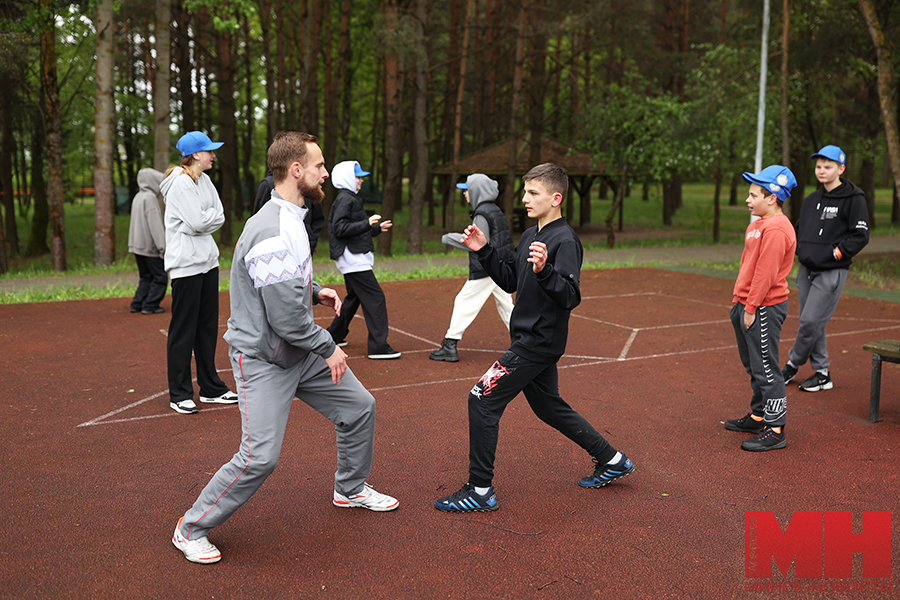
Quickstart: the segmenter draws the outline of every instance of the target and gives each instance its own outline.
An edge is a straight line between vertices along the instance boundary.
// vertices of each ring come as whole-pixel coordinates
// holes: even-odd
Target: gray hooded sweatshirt
[[[166,240],[165,267],[172,278],[188,277],[205,273],[218,266],[219,251],[212,234],[224,224],[224,210],[217,191],[209,177],[204,173],[200,174],[198,184],[180,167],[176,167],[161,183],[160,188],[166,203],[165,216]]]
[[[162,213],[162,206],[159,199],[160,185],[164,177],[163,173],[151,168],[146,168],[139,171],[137,177],[139,191],[135,196],[132,203],[129,231],[128,246],[130,252],[137,255],[158,258],[163,258],[165,253],[165,230]]]

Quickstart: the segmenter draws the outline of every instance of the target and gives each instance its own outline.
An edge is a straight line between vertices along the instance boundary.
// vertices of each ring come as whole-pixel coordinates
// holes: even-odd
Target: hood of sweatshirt
[[[834,198],[847,198],[859,193],[862,193],[857,186],[850,181],[842,178],[840,185],[830,191],[825,191],[823,188],[823,196]]]
[[[498,196],[498,183],[481,173],[469,175],[467,178],[468,192],[472,210],[475,210],[478,206],[484,202],[494,202]]]
[[[175,180],[180,174],[184,172],[184,168],[180,167],[176,167],[166,176],[164,178],[160,184],[160,193],[163,195],[164,201]]]
[[[358,163],[357,161],[344,161],[335,165],[332,170],[331,179],[333,186],[337,189],[341,189],[348,190],[354,193],[357,193],[356,182],[355,168]]]
[[[143,192],[149,192],[157,196],[160,192],[160,185],[164,177],[163,173],[152,168],[145,168],[138,171],[137,180],[139,190]]]

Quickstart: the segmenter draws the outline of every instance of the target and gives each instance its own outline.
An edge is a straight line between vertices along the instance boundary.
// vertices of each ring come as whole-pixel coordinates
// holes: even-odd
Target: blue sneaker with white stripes
[[[484,512],[497,510],[499,506],[494,489],[491,486],[486,494],[482,496],[476,493],[474,486],[470,483],[466,483],[460,490],[450,495],[435,501],[435,507],[440,510],[447,512]]]
[[[600,464],[594,457],[595,470],[592,475],[580,479],[578,483],[581,487],[590,488],[598,488],[603,487],[622,477],[626,476],[635,470],[635,464],[625,455],[623,454],[618,462],[610,464]]]

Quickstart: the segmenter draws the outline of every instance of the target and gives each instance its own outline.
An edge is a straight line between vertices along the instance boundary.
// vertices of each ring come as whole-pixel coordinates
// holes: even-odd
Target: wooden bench
[[[869,421],[874,423],[879,421],[879,409],[880,399],[882,362],[896,363],[900,365],[900,341],[894,340],[882,340],[868,343],[863,346],[864,350],[873,354],[873,358],[871,380],[870,403],[870,412]]]

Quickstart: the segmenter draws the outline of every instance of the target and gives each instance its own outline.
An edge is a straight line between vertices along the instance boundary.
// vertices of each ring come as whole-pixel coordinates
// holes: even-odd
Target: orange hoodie
[[[779,213],[771,217],[758,219],[750,223],[746,231],[744,248],[741,259],[740,269],[734,288],[734,302],[740,302],[745,305],[745,311],[754,315],[758,306],[769,306],[781,303],[787,299],[789,290],[786,278],[792,268],[796,245],[795,231],[789,219],[784,215]]]

